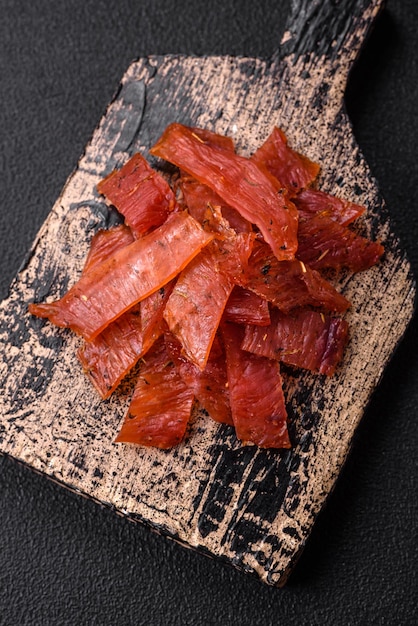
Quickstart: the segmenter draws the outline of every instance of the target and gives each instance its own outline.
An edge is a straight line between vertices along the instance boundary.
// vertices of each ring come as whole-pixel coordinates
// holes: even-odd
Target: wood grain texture
[[[347,456],[354,433],[375,386],[413,314],[414,285],[409,266],[391,226],[384,202],[354,139],[342,102],[348,74],[381,4],[380,0],[342,3],[339,7],[333,2],[314,3],[297,0],[279,51],[272,60],[220,57],[201,58],[169,56],[140,59],[129,68],[114,99],[46,221],[0,309],[0,355],[1,397],[0,450],[55,480],[193,548],[218,557],[274,585],[282,585],[297,558]],[[96,230],[116,220],[95,190],[96,182],[136,151],[147,152],[169,122],[175,121],[203,126],[233,136],[241,153],[250,154],[277,124],[285,130],[292,145],[323,165],[319,187],[368,206],[360,225],[361,231],[384,242],[386,253],[380,265],[359,275],[340,274],[334,281],[353,304],[347,316],[351,329],[350,342],[341,370],[331,379],[288,370],[285,382],[293,450],[274,452],[241,446],[230,429],[216,424],[196,410],[186,441],[175,450],[164,451],[112,444],[133,390],[129,380],[106,402],[101,401],[82,373],[75,355],[80,339],[27,314],[28,302],[59,298],[80,274],[90,239]]]

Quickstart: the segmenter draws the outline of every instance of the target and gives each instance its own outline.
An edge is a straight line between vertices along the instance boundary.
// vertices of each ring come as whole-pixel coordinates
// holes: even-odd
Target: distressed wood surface
[[[378,188],[356,144],[342,102],[349,71],[381,5],[381,0],[352,0],[335,7],[333,2],[294,1],[292,15],[277,55],[271,59],[166,56],[140,59],[129,67],[119,89],[33,245],[0,310],[0,357],[1,395],[0,450],[66,486],[113,508],[194,549],[218,557],[274,586],[284,584],[339,473],[368,400],[412,316],[415,289],[407,259],[400,248]],[[59,298],[78,277],[93,232],[112,223],[115,217],[95,191],[96,182],[138,150],[146,154],[168,123],[175,121],[202,126],[233,136],[240,152],[250,154],[277,124],[285,130],[292,145],[323,165],[319,187],[367,206],[367,213],[359,225],[362,232],[385,243],[385,257],[377,267],[358,275],[340,274],[334,282],[353,303],[348,315],[351,337],[342,367],[332,379],[288,370],[285,382],[293,450],[273,452],[240,445],[228,426],[220,426],[196,410],[186,440],[175,450],[163,451],[113,443],[129,401],[133,386],[128,379],[109,400],[102,402],[82,373],[75,355],[80,339],[26,313],[28,302]]]

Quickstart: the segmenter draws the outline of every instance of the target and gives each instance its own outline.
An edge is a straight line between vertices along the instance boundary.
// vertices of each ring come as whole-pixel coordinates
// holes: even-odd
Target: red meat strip
[[[182,378],[188,387],[193,390],[194,395],[201,405],[209,414],[212,419],[217,422],[233,425],[229,397],[229,393],[226,370],[225,355],[219,340],[215,342],[210,354],[204,371],[202,371],[195,365],[182,355],[182,349],[181,345],[171,333],[166,334],[166,343],[169,354],[173,359]]]
[[[295,193],[301,189],[313,183],[319,172],[320,166],[310,160],[305,156],[293,150],[288,144],[285,133],[280,129],[275,127],[270,135],[264,143],[252,156],[252,160],[258,164],[265,166],[271,174],[277,178],[279,182],[291,192]]]
[[[85,342],[78,352],[78,357],[86,374],[104,399],[109,397],[124,377],[135,365],[163,332],[163,313],[165,305],[171,292],[174,282],[172,282],[146,298],[106,327],[99,335],[90,342]]]
[[[247,234],[234,235],[224,240],[214,240],[186,267],[179,277],[165,308],[164,317],[171,331],[182,344],[184,353],[189,360],[203,370],[206,365],[216,333],[229,297],[238,278],[243,272],[252,248],[253,240],[252,236]]]
[[[262,326],[266,326],[270,324],[270,317],[268,301],[262,298],[253,292],[237,286],[233,290],[228,300],[224,314],[224,320],[241,324],[253,324]]]
[[[306,219],[310,215],[325,214],[336,221],[346,226],[354,221],[365,212],[365,207],[339,198],[335,196],[319,190],[309,189],[303,189],[293,200],[300,213],[303,213]]]
[[[297,307],[306,306],[322,307],[328,310],[342,312],[348,309],[350,305],[349,301],[341,294],[324,278],[316,271],[298,260],[290,261],[278,261],[266,244],[262,242],[256,242],[249,260],[247,271],[242,277],[241,285],[254,292],[272,303],[284,312],[288,312]]]
[[[179,374],[173,361],[167,351],[163,337],[161,337],[151,349],[142,365],[139,376],[129,408],[115,442],[121,442],[132,443],[166,449],[178,445],[184,437],[190,417],[194,399],[193,391],[186,385]]]
[[[146,236],[119,250],[107,260],[101,263],[88,272],[58,301],[46,304],[31,304],[29,308],[30,312],[40,317],[46,317],[58,326],[69,327],[81,335],[87,340],[91,340],[113,321],[136,304],[168,283],[213,239],[213,234],[206,233],[196,221],[185,212],[171,214],[163,225]]]
[[[150,151],[154,155],[162,158],[176,165],[213,190],[229,205],[238,211],[244,218],[257,226],[279,260],[293,259],[297,249],[297,228],[298,216],[296,207],[288,200],[280,184],[267,170],[254,161],[213,145],[205,144],[190,128],[175,123],[170,125]]]
[[[232,416],[237,436],[244,444],[254,444],[264,448],[291,448],[287,427],[287,413],[285,405],[279,365],[277,361],[246,352],[240,348],[243,335],[243,327],[226,322],[222,327],[222,332],[225,344],[228,381]]]
[[[362,271],[370,268],[378,262],[384,251],[383,246],[379,243],[370,240],[357,234],[325,213],[318,213],[307,218],[301,215],[299,223],[299,231],[298,235],[299,245],[297,257],[312,268],[317,270],[327,268],[339,269],[344,267],[354,272]]]
[[[120,169],[112,172],[104,179],[98,183],[97,189],[124,216],[126,224],[130,227],[136,236],[141,236],[154,227],[160,226],[174,209],[176,205],[175,196],[169,185],[161,175],[151,167],[142,155],[137,153]]]
[[[245,330],[245,334],[242,344],[243,349],[258,355],[281,361],[287,364],[328,375],[333,375],[342,358],[343,352],[348,339],[348,325],[345,320],[324,315],[315,311],[301,309],[287,315],[277,310],[271,313],[272,321],[270,327],[264,328],[248,325]]]

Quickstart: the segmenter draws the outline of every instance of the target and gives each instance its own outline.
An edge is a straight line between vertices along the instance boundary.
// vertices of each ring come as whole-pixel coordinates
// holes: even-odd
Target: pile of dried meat
[[[290,448],[280,368],[281,363],[331,376],[339,365],[348,336],[348,324],[341,316],[351,305],[320,272],[327,268],[361,271],[373,266],[383,254],[383,246],[358,235],[349,225],[364,212],[364,208],[313,188],[320,167],[289,147],[284,133],[276,127],[263,145],[249,159],[237,154],[231,139],[202,129],[175,124],[169,126],[150,152],[178,167],[178,174],[170,184],[139,153],[99,183],[98,190],[124,218],[124,223],[94,235],[82,275],[74,286],[57,302],[30,305],[30,312],[63,327],[69,327],[84,339],[78,353],[83,369],[103,398],[107,398],[139,361],[138,376],[130,406],[116,441],[168,448],[177,445],[185,435],[195,400],[218,422],[233,425],[240,441],[268,448]]]

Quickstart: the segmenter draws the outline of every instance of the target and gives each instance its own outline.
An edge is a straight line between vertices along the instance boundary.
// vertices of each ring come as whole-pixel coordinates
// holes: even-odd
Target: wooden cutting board
[[[282,585],[304,545],[315,520],[335,482],[349,450],[356,427],[379,380],[412,315],[415,289],[408,262],[401,250],[379,191],[355,142],[342,100],[349,73],[383,0],[313,1],[294,0],[289,24],[276,55],[267,60],[249,58],[164,56],[140,59],[129,67],[116,95],[48,217],[0,309],[0,359],[1,395],[0,450],[64,485],[205,554],[215,556],[274,585]],[[174,121],[206,127],[233,136],[239,151],[248,155],[266,138],[275,124],[285,129],[291,145],[322,165],[320,188],[367,206],[367,216],[359,223],[362,232],[385,243],[385,257],[377,267],[357,275],[341,274],[334,281],[353,304],[347,316],[351,329],[350,342],[340,372],[330,379],[294,371],[287,374],[285,384],[293,450],[273,452],[240,445],[229,427],[219,426],[202,413],[196,412],[186,441],[175,450],[165,451],[113,444],[133,389],[129,379],[109,401],[101,401],[82,373],[75,354],[80,339],[26,313],[28,302],[59,298],[79,276],[92,234],[115,219],[95,190],[97,182],[136,151],[146,152],[169,123]]]

